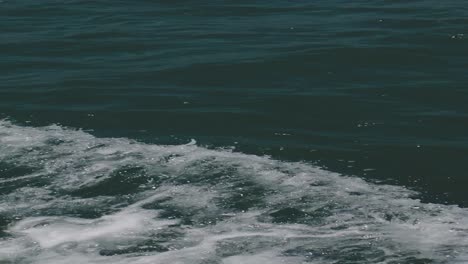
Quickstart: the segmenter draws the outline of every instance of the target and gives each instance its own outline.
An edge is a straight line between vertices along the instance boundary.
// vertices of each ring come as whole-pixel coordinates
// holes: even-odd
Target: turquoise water
[[[55,1],[5,0],[0,2],[0,228],[0,263],[388,263],[468,263],[468,196],[466,190],[468,165],[468,31],[468,7],[464,1],[213,1]]]

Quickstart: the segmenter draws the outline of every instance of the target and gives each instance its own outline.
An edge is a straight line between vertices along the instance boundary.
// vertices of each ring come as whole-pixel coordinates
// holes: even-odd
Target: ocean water
[[[462,0],[368,1],[242,1],[168,1],[2,0],[0,10],[0,263],[135,263],[246,264],[261,263],[372,264],[468,263],[468,4]]]

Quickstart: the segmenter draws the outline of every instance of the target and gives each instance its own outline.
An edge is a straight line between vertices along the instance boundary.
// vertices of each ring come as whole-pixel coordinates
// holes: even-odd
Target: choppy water
[[[468,164],[468,5],[463,1],[362,1],[168,1],[0,0],[0,263],[390,263],[468,263],[468,196],[466,191]]]

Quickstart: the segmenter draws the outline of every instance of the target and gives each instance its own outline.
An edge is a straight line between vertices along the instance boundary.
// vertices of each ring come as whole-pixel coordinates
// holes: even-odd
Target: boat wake
[[[40,128],[20,126],[5,120],[0,122],[0,263],[189,263],[193,264],[238,263],[468,263],[468,210],[456,206],[420,203],[414,192],[402,187],[372,184],[355,177],[347,177],[303,163],[284,162],[264,157],[239,153],[224,149],[209,149],[197,146],[194,142],[186,145],[169,146],[146,144],[125,138],[98,138],[85,132],[54,125]]]

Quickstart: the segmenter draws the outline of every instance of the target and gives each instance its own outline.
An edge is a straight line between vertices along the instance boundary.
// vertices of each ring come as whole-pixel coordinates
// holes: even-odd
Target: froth
[[[456,206],[425,204],[414,198],[415,193],[403,187],[371,184],[357,178],[342,176],[307,164],[278,161],[265,157],[199,147],[193,142],[178,146],[169,146],[145,144],[128,139],[97,138],[82,131],[53,126],[38,128],[17,126],[7,121],[0,121],[0,165],[6,168],[0,180],[0,225],[6,233],[0,240],[0,260],[21,263],[135,263],[332,263],[413,263],[417,262],[460,263],[467,260],[468,242],[468,211]]]
[[[18,222],[10,231],[26,234],[35,241],[38,242],[41,247],[45,249],[66,243],[75,243],[85,241],[92,241],[109,240],[114,241],[122,239],[129,239],[136,236],[142,232],[150,232],[160,229],[165,226],[176,223],[176,221],[153,221],[157,214],[151,211],[144,211],[124,210],[117,213],[90,220],[90,219],[69,218],[59,217],[32,217]]]

